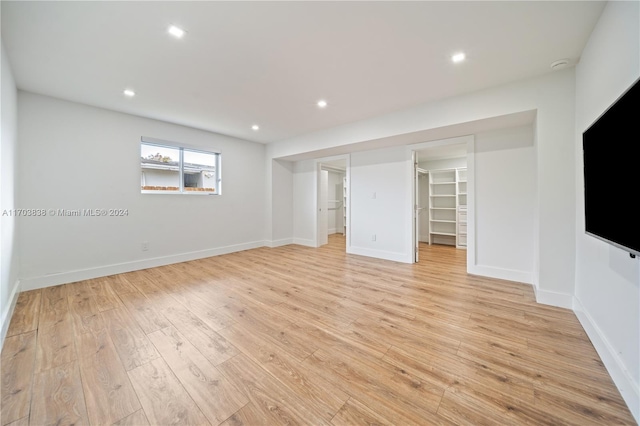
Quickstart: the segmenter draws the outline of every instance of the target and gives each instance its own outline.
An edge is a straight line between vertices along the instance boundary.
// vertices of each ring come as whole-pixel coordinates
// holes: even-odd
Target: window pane
[[[180,187],[179,160],[180,156],[180,150],[175,148],[153,145],[141,144],[141,186],[142,190],[164,191],[179,191]]]
[[[184,179],[184,191],[216,192],[217,180],[217,172],[216,168],[217,158],[217,154],[207,153],[184,149],[183,153]]]

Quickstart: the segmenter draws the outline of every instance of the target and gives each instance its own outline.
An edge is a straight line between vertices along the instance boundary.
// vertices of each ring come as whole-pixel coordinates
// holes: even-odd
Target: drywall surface
[[[167,123],[109,111],[19,91],[18,100],[19,160],[20,207],[52,211],[86,209],[120,209],[126,211],[124,215],[104,217],[49,215],[22,219],[19,225],[22,282],[26,289],[195,258],[264,245],[265,175],[264,145]],[[140,194],[140,137],[149,137],[222,153],[222,195],[197,195]],[[143,243],[147,243],[148,251],[143,251]]]
[[[576,133],[574,153],[577,165],[575,191],[577,195],[576,220],[576,312],[636,419],[640,419],[640,399],[638,390],[640,381],[640,258],[633,259],[624,251],[585,234],[583,181],[582,168],[582,134],[640,75],[640,2],[609,2],[589,40],[576,71]],[[621,185],[629,185],[629,200],[612,200],[611,208],[620,209],[620,220],[637,220],[637,208],[632,207],[632,199],[637,196],[637,182],[620,182]]]

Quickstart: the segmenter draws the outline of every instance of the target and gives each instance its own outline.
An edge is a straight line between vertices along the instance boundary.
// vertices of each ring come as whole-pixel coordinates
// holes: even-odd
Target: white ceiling
[[[14,2],[2,0],[2,37],[19,89],[266,143],[276,141],[409,107],[430,101],[547,73],[553,61],[567,57],[575,64],[605,4],[593,1],[483,2],[478,1],[416,2],[112,2],[82,1]],[[179,25],[188,33],[179,41],[166,33],[169,24]],[[463,49],[469,58],[463,64],[452,64],[449,56]],[[138,93],[133,99],[123,97],[122,90],[130,87]],[[321,97],[329,102],[327,109],[319,109],[315,104]],[[249,127],[256,122],[262,128],[256,133]]]

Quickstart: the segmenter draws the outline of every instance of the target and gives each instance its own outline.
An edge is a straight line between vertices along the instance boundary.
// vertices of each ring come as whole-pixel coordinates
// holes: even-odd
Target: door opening
[[[467,148],[466,144],[444,144],[412,151],[413,169],[413,221],[414,263],[419,262],[421,257],[424,257],[426,245],[449,245],[465,249],[467,244]],[[422,256],[420,248],[423,244]]]
[[[428,178],[428,171],[419,167],[416,164],[415,171],[415,212],[414,216],[415,224],[415,232],[414,239],[416,243],[415,248],[415,263],[419,262],[419,258],[420,244],[429,243],[429,198],[428,187],[429,183]]]
[[[347,190],[347,158],[342,159],[322,160],[318,161],[318,201],[317,208],[318,228],[317,243],[318,247],[328,244],[335,245],[342,245],[346,251],[347,228],[347,209],[348,203]]]

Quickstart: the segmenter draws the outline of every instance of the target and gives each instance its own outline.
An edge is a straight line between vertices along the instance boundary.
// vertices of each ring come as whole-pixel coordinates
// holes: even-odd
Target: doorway
[[[347,214],[348,206],[347,163],[347,158],[319,160],[318,165],[318,182],[317,219],[318,223],[317,230],[317,246],[319,247],[330,243],[333,245],[341,245],[346,251],[347,227],[348,221]]]
[[[453,246],[460,249],[466,249],[467,241],[467,156],[468,148],[467,143],[440,141],[444,143],[422,147],[412,152],[413,166],[413,224],[414,262],[418,263],[420,259],[421,245],[424,253],[426,246],[435,244]]]
[[[415,222],[415,235],[414,237],[416,245],[415,256],[415,263],[419,262],[420,244],[429,243],[429,175],[428,170],[419,167],[418,163],[414,163],[415,167],[414,175],[416,179],[415,182],[415,195],[416,201],[415,214],[414,218]]]

